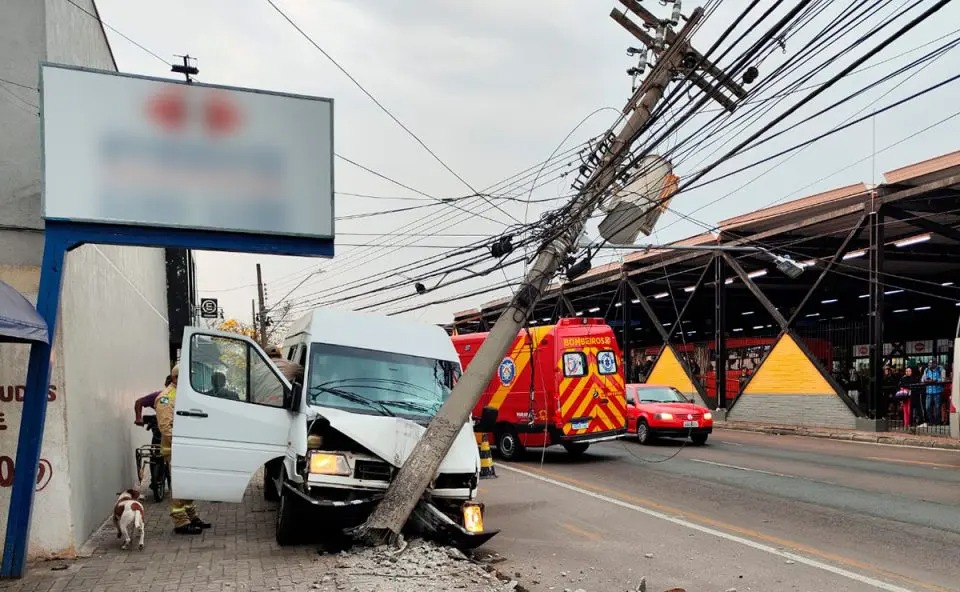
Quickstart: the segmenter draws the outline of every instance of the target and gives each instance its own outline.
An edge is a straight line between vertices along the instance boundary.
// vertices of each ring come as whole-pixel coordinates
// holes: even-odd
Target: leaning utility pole
[[[259,314],[258,318],[259,330],[259,343],[262,348],[267,348],[267,317],[265,309],[265,298],[261,272],[261,266],[258,262],[256,266],[259,304]]]
[[[516,293],[511,303],[499,318],[449,397],[444,403],[394,480],[385,496],[360,530],[361,537],[369,544],[376,545],[395,541],[465,423],[469,419],[471,412],[542,293],[575,246],[588,218],[606,190],[616,180],[617,169],[647,122],[681,62],[688,38],[703,15],[703,9],[697,8],[665,52],[663,43],[652,49],[659,59],[635,96],[640,97],[627,107],[632,112],[596,167],[570,204],[573,219],[558,235],[545,245],[527,274],[524,283]],[[669,21],[663,21],[659,25],[667,30]]]

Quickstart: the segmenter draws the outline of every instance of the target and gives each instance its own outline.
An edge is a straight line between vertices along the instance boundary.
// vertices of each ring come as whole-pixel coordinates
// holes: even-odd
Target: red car
[[[712,413],[706,408],[692,403],[678,389],[668,386],[641,384],[627,384],[626,388],[627,408],[627,432],[635,435],[640,443],[646,444],[660,436],[690,438],[695,445],[703,445],[712,431],[713,425]]]

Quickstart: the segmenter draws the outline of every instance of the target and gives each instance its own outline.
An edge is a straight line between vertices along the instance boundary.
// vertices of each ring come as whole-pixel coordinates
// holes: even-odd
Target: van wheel
[[[692,441],[695,445],[701,446],[705,444],[708,438],[708,434],[694,434],[690,436]]]
[[[272,502],[276,502],[280,500],[280,495],[277,484],[277,480],[282,469],[282,465],[275,461],[270,461],[263,467],[263,478],[264,500]]]
[[[506,461],[511,461],[516,460],[523,455],[525,449],[514,429],[509,427],[503,429],[497,433],[497,444],[498,452],[501,458]]]
[[[575,457],[579,456],[586,452],[589,447],[590,443],[576,442],[566,442],[562,444],[568,454]]]
[[[282,487],[279,496],[279,505],[276,516],[276,540],[279,546],[284,546],[293,545],[300,542],[302,532],[300,528],[303,518],[298,511],[302,505],[297,498],[297,496],[289,491],[287,487]]]

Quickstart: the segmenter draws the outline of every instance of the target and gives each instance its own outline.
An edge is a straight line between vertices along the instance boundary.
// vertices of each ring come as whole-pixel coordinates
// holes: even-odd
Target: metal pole
[[[361,538],[374,545],[395,541],[463,426],[506,352],[561,264],[573,249],[602,193],[615,180],[618,165],[650,117],[654,106],[662,97],[682,56],[676,51],[668,51],[653,70],[646,86],[646,91],[596,169],[570,204],[570,211],[578,214],[544,248],[531,267],[522,286],[497,321],[449,397],[443,404],[392,483],[384,496],[360,531]],[[682,39],[689,35],[702,17],[703,11],[697,8],[688,20],[682,32]]]
[[[884,297],[884,284],[882,278],[884,263],[884,234],[883,215],[879,209],[875,209],[871,214],[870,228],[871,236],[870,265],[870,302],[871,306],[870,317],[870,398],[869,405],[877,422],[886,416],[886,399],[883,391]]]
[[[630,335],[632,330],[632,324],[630,312],[631,297],[631,292],[624,278],[621,282],[621,303],[623,323],[623,362],[624,374],[626,382],[632,382],[634,379],[633,375],[634,369],[633,359],[631,349]]]
[[[722,255],[718,254],[715,258],[715,342],[717,410],[726,410],[727,372],[726,325],[726,299],[725,276],[725,265]]]

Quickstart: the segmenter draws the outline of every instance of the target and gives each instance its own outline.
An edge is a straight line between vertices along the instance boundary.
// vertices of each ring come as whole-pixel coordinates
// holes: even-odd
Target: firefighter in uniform
[[[171,467],[172,438],[176,393],[178,381],[178,366],[174,366],[171,373],[171,385],[157,397],[155,404],[155,411],[161,434],[160,450],[167,466]],[[170,504],[170,514],[174,522],[174,531],[178,534],[200,534],[205,529],[210,528],[210,524],[202,521],[198,516],[192,500],[187,500],[172,498]]]

